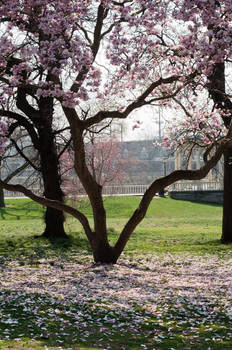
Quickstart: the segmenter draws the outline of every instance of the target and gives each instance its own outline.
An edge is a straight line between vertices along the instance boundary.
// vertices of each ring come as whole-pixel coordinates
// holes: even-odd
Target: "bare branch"
[[[30,136],[34,146],[37,150],[39,147],[39,142],[37,134],[32,124],[22,115],[15,112],[8,111],[4,110],[0,110],[0,118],[1,116],[16,120],[19,124],[27,130]]]
[[[60,158],[70,146],[72,141],[72,138],[70,138],[66,143],[65,145],[57,157],[58,157],[59,160]]]
[[[31,159],[28,158],[18,146],[16,141],[14,139],[10,139],[10,140],[13,144],[18,153],[20,154],[23,159],[25,159],[25,160],[31,167],[40,172],[42,170],[39,168],[34,164],[33,163],[31,160]]]
[[[30,163],[26,162],[23,164],[18,168],[10,174],[5,178],[4,179],[3,181],[6,183],[8,183],[8,182],[22,171],[26,169],[29,165],[29,164]]]
[[[91,48],[93,55],[93,61],[94,61],[98,52],[100,46],[101,38],[101,33],[103,25],[103,22],[108,11],[108,10],[104,8],[103,4],[100,4],[98,8],[96,23],[94,31],[94,36],[93,43],[91,47]],[[89,70],[89,68],[88,67],[84,65],[78,74],[75,81],[72,86],[71,89],[72,92],[78,92],[82,82]]]
[[[133,111],[138,108],[147,104],[146,99],[152,92],[153,90],[162,84],[170,84],[180,79],[180,76],[175,75],[165,78],[161,78],[158,80],[154,82],[138,97],[136,101],[134,101],[130,104],[127,107],[123,112],[115,111],[100,111],[94,116],[90,118],[83,122],[84,127],[87,128],[102,121],[102,120],[110,118],[113,119],[124,119]],[[197,73],[191,73],[187,79],[192,79],[196,74]]]
[[[25,187],[19,184],[8,184],[1,180],[0,181],[0,187],[6,190],[10,191],[23,193],[23,194],[31,199],[36,202],[44,206],[53,208],[67,213],[78,219],[79,221],[82,225],[90,242],[94,239],[94,235],[90,227],[88,220],[85,215],[76,209],[59,201],[48,199],[44,197],[39,196],[35,194],[31,191]]]
[[[89,43],[90,46],[92,46],[92,42],[88,34],[88,32],[84,27],[77,24],[78,28],[83,32],[86,39]]]

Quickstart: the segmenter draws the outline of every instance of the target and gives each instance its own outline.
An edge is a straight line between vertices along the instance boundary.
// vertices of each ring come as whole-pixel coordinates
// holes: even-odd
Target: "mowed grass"
[[[43,220],[44,208],[27,199],[7,199],[7,208],[0,208],[0,349],[86,349],[90,350],[111,349],[137,350],[142,349],[183,349],[202,350],[232,349],[232,325],[231,274],[231,258],[232,245],[220,245],[222,210],[220,205],[205,204],[173,200],[169,198],[154,198],[145,218],[132,235],[123,255],[115,267],[99,266],[91,265],[92,259],[90,248],[80,224],[69,215],[66,219],[66,231],[69,235],[70,240],[51,242],[33,237],[42,233],[44,228]],[[105,199],[110,241],[114,242],[126,221],[139,204],[140,197],[116,197]],[[90,207],[84,202],[79,204],[92,225],[93,221]]]
[[[174,253],[189,252],[197,254],[223,254],[231,250],[231,245],[220,245],[222,213],[221,205],[197,203],[184,201],[176,201],[169,198],[154,198],[142,223],[137,227],[125,249],[125,254],[133,256],[138,254],[151,253],[160,254],[169,252]],[[18,246],[20,256],[24,245],[33,250],[44,245],[52,247],[48,242],[33,241],[29,238],[41,234],[44,228],[43,220],[44,208],[33,202],[27,199],[11,199],[6,201],[7,208],[0,208],[0,240],[3,251],[2,254],[7,254],[8,249],[4,250],[7,243],[10,252],[16,255]],[[109,236],[112,243],[116,240],[121,230],[130,216],[139,204],[140,197],[113,197],[105,199],[105,204],[107,215]],[[65,244],[73,251],[85,249],[89,251],[89,246],[82,228],[76,219],[68,216],[66,220],[66,232],[70,235],[71,241]],[[84,200],[81,204],[82,211],[87,215],[91,224],[93,223],[91,207]]]

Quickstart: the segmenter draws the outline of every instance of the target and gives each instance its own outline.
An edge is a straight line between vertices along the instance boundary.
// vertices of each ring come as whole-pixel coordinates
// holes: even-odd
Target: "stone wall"
[[[170,197],[177,200],[184,200],[200,202],[214,203],[221,204],[223,203],[223,191],[221,190],[209,190],[199,191],[195,190],[197,191],[173,191],[169,192]]]

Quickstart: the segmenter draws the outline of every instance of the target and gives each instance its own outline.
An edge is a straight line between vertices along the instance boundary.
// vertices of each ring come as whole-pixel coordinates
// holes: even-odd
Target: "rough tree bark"
[[[223,214],[221,242],[225,244],[227,243],[231,243],[232,241],[232,217],[231,213],[232,207],[232,148],[230,148],[224,152],[224,191],[223,210]]]
[[[38,100],[38,109],[28,102],[27,96],[33,96],[33,90],[23,87],[19,87],[17,91],[16,104],[17,108],[25,115],[20,115],[16,113],[4,110],[0,110],[0,115],[14,119],[15,123],[12,124],[11,133],[19,126],[24,127],[28,132],[34,147],[38,152],[40,157],[40,170],[42,175],[44,187],[44,196],[49,199],[57,200],[63,203],[64,201],[64,195],[61,188],[61,179],[59,169],[59,163],[53,130],[53,111],[54,103],[53,98],[47,98],[41,97]],[[52,240],[55,238],[68,238],[64,229],[64,215],[62,211],[51,207],[46,208],[45,217],[45,232],[41,235]],[[11,57],[8,62],[8,66],[6,70],[6,74],[11,74],[11,67],[22,62],[18,59]],[[27,72],[22,71],[22,80],[27,80]],[[49,81],[49,73],[47,78]]]
[[[207,86],[209,93],[211,97],[214,102],[216,108],[226,112],[231,111],[231,115],[223,118],[223,122],[227,129],[229,128],[231,123],[232,117],[232,103],[229,97],[226,93],[225,80],[225,62],[215,63],[213,71],[209,79],[210,82]],[[232,218],[231,214],[232,202],[232,164],[231,160],[232,154],[232,148],[227,148],[224,153],[224,190],[223,211],[222,228],[221,243],[228,243],[232,242]]]
[[[154,195],[167,186],[181,179],[192,179],[197,180],[205,177],[211,168],[216,165],[224,149],[221,145],[215,154],[207,164],[197,171],[190,170],[186,171],[177,171],[172,173],[167,176],[157,180],[152,183],[145,193],[138,207],[123,229],[114,247],[110,246],[108,239],[105,208],[102,197],[102,187],[97,183],[87,167],[85,159],[85,153],[83,137],[83,131],[86,127],[85,122],[80,120],[76,114],[75,110],[63,108],[70,125],[70,126],[74,149],[76,150],[75,155],[75,162],[74,164],[76,172],[90,200],[93,212],[94,224],[94,229],[89,239],[93,253],[95,262],[108,263],[115,263],[122,252],[130,237],[136,227],[142,220],[146,214],[149,205]]]
[[[17,99],[17,107],[29,118],[32,123],[33,130],[37,130],[37,138],[36,143],[32,136],[32,132],[28,130],[34,145],[38,151],[40,158],[40,170],[42,175],[44,187],[44,196],[49,199],[57,200],[63,203],[64,201],[64,195],[61,188],[61,179],[59,169],[59,162],[55,142],[55,138],[52,127],[53,117],[53,98],[45,98],[41,97],[39,103],[39,109],[37,110],[30,105],[26,98],[28,92],[23,89],[19,89]],[[42,236],[52,240],[55,238],[67,238],[64,228],[64,215],[63,211],[48,207],[47,206],[44,218],[45,220],[45,230],[42,235]]]
[[[5,207],[4,197],[4,193],[2,188],[0,188],[0,208],[3,207],[1,208]]]
[[[48,118],[49,113],[51,115],[52,111],[50,110],[52,106],[50,101],[43,101],[46,99],[41,100],[40,117],[40,122],[38,128],[39,142],[40,144],[39,148],[41,168],[41,172],[43,180],[44,188],[44,196],[49,199],[57,200],[63,203],[64,201],[64,194],[61,188],[61,178],[59,172],[59,162],[54,140],[54,136],[52,130],[52,118]],[[64,228],[64,222],[65,220],[63,211],[52,208],[47,207],[44,218],[46,227],[44,232],[42,236],[43,236],[49,239],[62,238],[67,238]]]
[[[0,187],[0,208],[3,207],[5,207],[4,195],[3,188]],[[1,164],[1,158],[0,160],[0,166]]]

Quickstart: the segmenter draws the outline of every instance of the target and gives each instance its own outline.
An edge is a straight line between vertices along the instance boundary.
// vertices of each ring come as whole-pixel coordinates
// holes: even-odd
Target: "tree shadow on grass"
[[[76,234],[74,238],[71,234],[68,239],[57,239],[49,240],[43,237],[38,237],[36,240],[31,237],[26,237],[2,239],[0,242],[0,254],[2,263],[6,262],[12,259],[17,259],[21,265],[39,265],[41,259],[61,259],[68,260],[72,259],[75,254],[78,258],[78,255],[83,256],[92,253],[88,242],[85,238],[80,235]]]
[[[213,252],[222,252],[230,251],[232,247],[232,242],[224,243],[222,243],[220,239],[211,239],[213,240],[197,241],[197,244],[202,247],[207,246],[205,247],[209,246],[213,248],[214,249]]]
[[[222,204],[209,202],[194,201],[190,201],[186,200],[188,202],[192,202],[190,203],[197,204],[202,206],[213,207],[218,207],[222,208]]]
[[[20,220],[21,216],[20,218],[20,215],[15,214],[17,213],[11,213],[9,208],[0,208],[0,217],[2,220],[6,220],[10,218],[10,219],[19,220]],[[15,210],[13,211],[15,212]]]
[[[5,220],[21,220],[28,219],[26,220],[35,219],[39,219],[43,217],[44,213],[44,209],[42,206],[40,207],[32,202],[27,202],[23,203],[17,203],[17,205],[13,205],[8,207],[2,208],[0,208],[0,219]]]
[[[4,290],[0,291],[1,313],[0,326],[1,332],[0,339],[6,344],[14,344],[14,339],[23,344],[27,340],[39,342],[42,346],[78,349],[90,349],[133,350],[146,348],[150,350],[159,349],[198,349],[207,350],[232,349],[232,340],[226,335],[230,332],[231,320],[221,311],[217,311],[208,322],[206,311],[211,314],[212,308],[210,300],[202,299],[203,307],[195,304],[191,298],[180,298],[171,296],[164,306],[158,301],[159,307],[157,312],[150,312],[140,305],[132,304],[124,308],[119,308],[100,304],[100,300],[81,300],[77,302],[70,299],[62,299],[44,294],[29,293],[24,290],[18,291]]]

